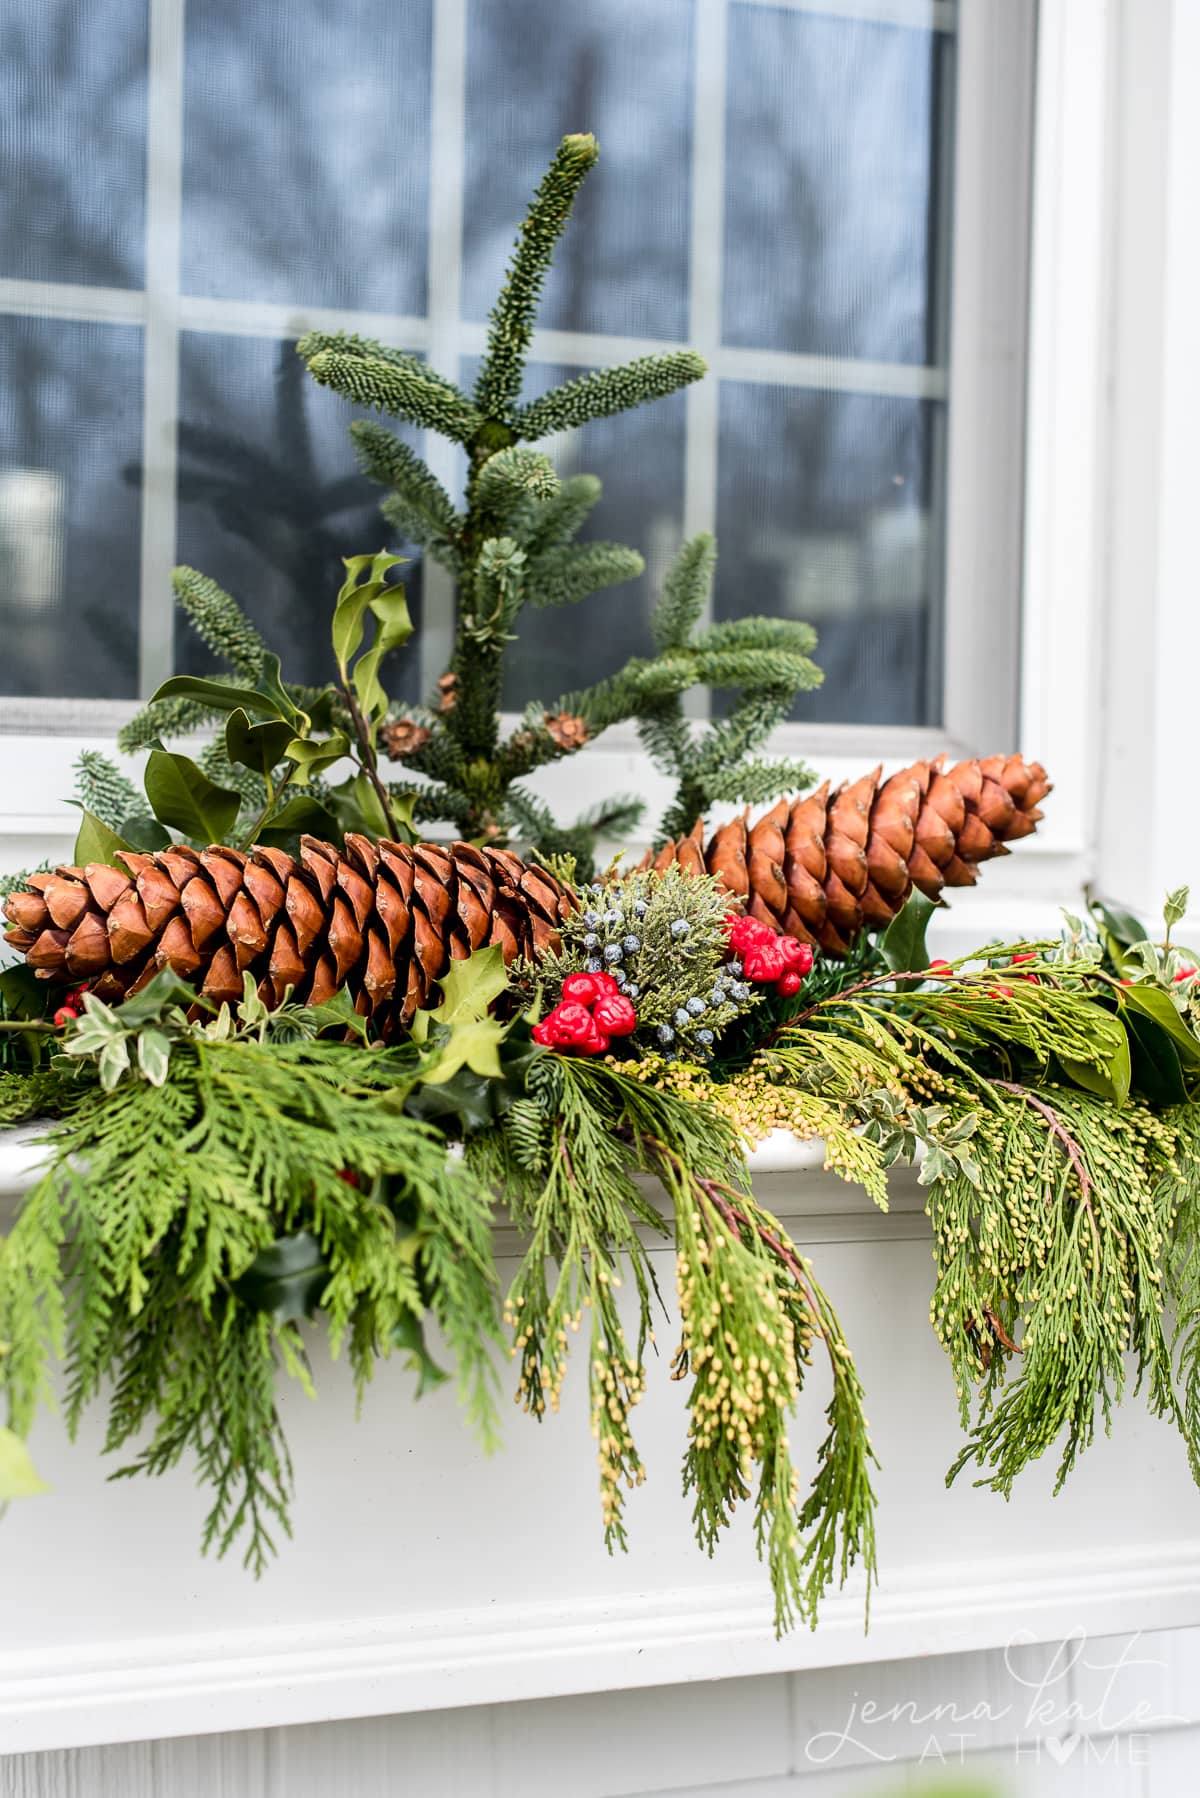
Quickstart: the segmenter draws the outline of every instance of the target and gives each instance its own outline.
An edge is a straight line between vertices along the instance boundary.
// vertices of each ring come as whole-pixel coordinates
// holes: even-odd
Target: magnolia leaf
[[[431,1358],[426,1347],[422,1320],[414,1314],[406,1313],[393,1329],[393,1341],[397,1347],[408,1351],[407,1365],[418,1374],[417,1398],[421,1397],[427,1391],[445,1382],[449,1376]]]
[[[1122,1011],[1132,1010],[1150,1019],[1166,1033],[1175,1049],[1183,1069],[1192,1071],[1190,1078],[1195,1079],[1195,1071],[1200,1069],[1200,1042],[1180,1015],[1169,994],[1157,986],[1137,984],[1130,986],[1117,988],[1118,1003]]]
[[[222,842],[234,826],[241,803],[240,795],[233,789],[218,787],[188,756],[155,748],[150,754],[145,771],[145,786],[148,800],[160,822],[205,845]]]
[[[225,729],[225,749],[230,762],[245,766],[266,777],[287,756],[291,758],[289,745],[295,740],[291,726],[286,720],[275,719],[254,723],[245,709],[239,706],[229,714]]]
[[[148,853],[153,853],[170,846],[172,840],[168,831],[154,818],[148,814],[137,814],[122,821],[120,833],[133,849]]]
[[[1132,1073],[1132,1064],[1128,1037],[1122,1029],[1120,1045],[1115,1045],[1107,1061],[1103,1066],[1063,1056],[1058,1057],[1060,1065],[1073,1084],[1117,1105],[1123,1104],[1129,1096]]]
[[[284,848],[301,834],[311,835],[323,841],[335,840],[340,836],[339,823],[328,809],[309,794],[296,794],[288,799],[257,833],[257,840],[265,845]]]
[[[926,944],[926,930],[937,905],[915,886],[900,910],[885,930],[879,942],[879,950],[888,966],[895,974],[922,971],[929,966],[929,954]]]
[[[171,1050],[170,1040],[163,1032],[153,1029],[146,1029],[137,1036],[138,1065],[143,1077],[153,1086],[161,1087],[166,1082]]]
[[[90,863],[120,867],[117,857],[120,852],[129,851],[133,846],[81,805],[82,819],[73,852],[73,862],[78,867],[85,867]]]
[[[38,1495],[50,1490],[35,1470],[25,1442],[10,1429],[0,1426],[0,1504],[16,1498]]]
[[[1151,1018],[1141,1015],[1132,1008],[1127,1008],[1122,1015],[1131,1042],[1134,1087],[1154,1106],[1165,1107],[1185,1103],[1189,1096],[1183,1073],[1179,1054],[1166,1031]]]
[[[278,1322],[310,1317],[317,1308],[330,1276],[330,1269],[318,1239],[304,1231],[278,1239],[259,1253],[235,1285],[238,1297],[254,1310],[267,1312]]]
[[[35,970],[24,961],[0,970],[0,999],[8,1016],[19,1019],[38,1019],[45,1016],[52,996],[56,1005],[58,996],[47,983],[38,979]]]

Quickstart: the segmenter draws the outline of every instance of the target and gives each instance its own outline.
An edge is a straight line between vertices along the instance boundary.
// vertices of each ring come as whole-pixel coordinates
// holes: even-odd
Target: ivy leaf
[[[918,889],[914,887],[905,903],[884,932],[879,942],[879,949],[888,967],[895,973],[918,972],[929,966],[929,953],[926,944],[926,930],[937,905]]]
[[[76,866],[83,867],[90,863],[119,867],[116,855],[133,847],[85,807],[80,806],[82,820],[73,851],[73,861]]]
[[[150,754],[145,771],[145,787],[148,799],[159,821],[206,845],[223,841],[234,825],[242,801],[236,790],[216,786],[189,757],[162,749],[153,749]]]
[[[25,1442],[10,1429],[0,1426],[0,1504],[15,1498],[38,1495],[50,1490],[35,1470]]]
[[[244,707],[237,707],[228,715],[225,730],[225,747],[228,760],[266,776],[289,754],[289,745],[295,740],[291,725],[285,720],[273,719],[254,724]]]

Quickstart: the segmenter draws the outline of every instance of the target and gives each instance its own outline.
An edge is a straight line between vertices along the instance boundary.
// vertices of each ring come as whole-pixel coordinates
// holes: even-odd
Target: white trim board
[[[885,1584],[872,1600],[870,1633],[864,1635],[862,1592],[857,1587],[827,1599],[819,1628],[774,1641],[761,1585],[692,1588],[619,1598],[502,1606],[291,1627],[89,1644],[0,1659],[0,1751],[8,1753],[313,1722],[753,1675],[1001,1647],[1013,1639],[1051,1641],[1077,1630],[1095,1633],[1180,1627],[1200,1622],[1200,1542],[1193,1540],[1113,1553],[1014,1559],[983,1583],[971,1566],[917,1569]]]

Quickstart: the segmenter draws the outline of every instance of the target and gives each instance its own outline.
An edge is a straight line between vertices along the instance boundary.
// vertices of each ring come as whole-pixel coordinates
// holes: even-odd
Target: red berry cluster
[[[792,997],[798,992],[813,964],[813,953],[810,946],[783,935],[754,919],[732,912],[725,921],[730,951],[741,959],[744,974],[749,981],[770,986],[782,997]]]
[[[53,1021],[56,1028],[63,1029],[81,1015],[84,997],[89,989],[86,985],[82,984],[69,990],[65,996],[64,1002],[54,1013]]]
[[[573,1050],[590,1056],[607,1052],[613,1037],[629,1036],[636,1027],[637,1019],[633,1003],[622,994],[614,977],[602,972],[595,974],[580,973],[569,975],[563,982],[561,1001],[544,1019],[533,1027],[532,1036],[541,1046],[558,1050]]]

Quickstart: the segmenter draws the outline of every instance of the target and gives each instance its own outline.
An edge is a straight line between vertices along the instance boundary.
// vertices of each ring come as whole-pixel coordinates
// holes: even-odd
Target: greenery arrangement
[[[634,1427],[660,1313],[646,1239],[673,1239],[676,1271],[674,1377],[685,1384],[689,1423],[681,1458],[698,1541],[710,1553],[744,1502],[773,1585],[777,1629],[816,1620],[822,1594],[857,1565],[875,1580],[873,1457],[853,1355],[809,1258],[753,1195],[746,1149],[773,1128],[824,1139],[828,1166],[886,1206],[888,1168],[919,1160],[938,1267],[932,1314],[958,1396],[965,1442],[954,1467],[1005,1494],[1028,1461],[1052,1451],[1063,1479],[1126,1391],[1128,1356],[1152,1410],[1175,1421],[1200,1479],[1200,972],[1171,938],[1187,895],[1170,896],[1161,939],[1097,902],[1053,942],[990,944],[958,963],[930,962],[924,931],[945,887],[972,884],[982,863],[1036,827],[1045,773],[1015,756],[871,773],[835,792],[758,753],[771,726],[815,678],[808,627],[763,620],[704,626],[712,544],[685,544],[654,617],[656,655],[530,713],[504,738],[498,716],[505,658],[524,605],[570,603],[635,571],[633,552],[574,540],[597,496],[591,481],[559,482],[530,441],[667,391],[702,372],[685,352],[588,377],[523,406],[520,377],[541,282],[595,142],[565,139],[524,224],[471,397],[403,353],[338,335],[306,338],[300,353],[315,378],[463,444],[470,468],[461,512],[402,441],[372,423],[354,427],[360,456],[390,490],[384,514],[454,571],[461,599],[456,653],[426,710],[392,705],[382,681],[412,631],[392,552],[352,557],[331,618],[331,682],[297,689],[233,599],[191,569],[176,574],[180,600],[227,673],[169,680],[125,736],[147,752],[143,793],[103,757],[81,759],[76,862],[11,880],[3,902],[16,962],[0,974],[0,1124],[44,1119],[45,1169],[0,1248],[0,1500],[39,1489],[24,1441],[60,1362],[67,1429],[104,1394],[119,1476],[194,1463],[212,1496],[203,1544],[261,1571],[288,1528],[292,1473],[280,1417],[280,1381],[312,1387],[318,1332],[367,1385],[381,1359],[404,1356],[421,1390],[450,1376],[485,1444],[496,1442],[497,1359],[507,1344],[524,1408],[539,1420],[557,1407],[575,1334],[584,1352],[606,1541],[622,1547],[643,1473]],[[678,785],[651,858],[595,872],[594,836],[632,830],[629,808],[563,828],[521,785],[534,769],[630,716]],[[812,1475],[793,1462],[786,1429],[797,1404],[816,1402],[828,1423]],[[491,1248],[499,1193],[528,1243],[514,1281],[502,1291]],[[694,733],[679,700],[696,683],[738,690],[725,719]],[[705,834],[701,810],[739,799],[777,803]],[[195,760],[166,745],[182,730],[222,726]],[[462,841],[421,841],[418,823],[452,822]]]

